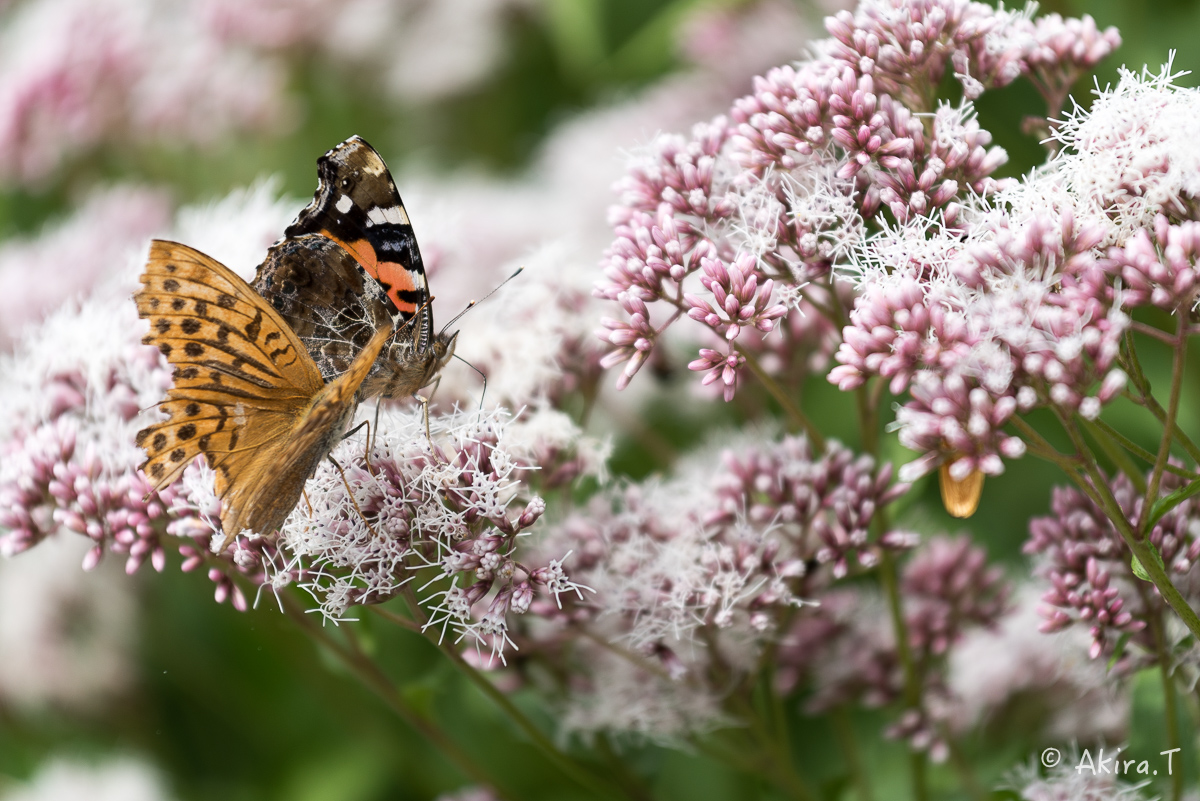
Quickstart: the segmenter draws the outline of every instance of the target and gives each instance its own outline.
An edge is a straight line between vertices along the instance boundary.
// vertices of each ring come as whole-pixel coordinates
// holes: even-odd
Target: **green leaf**
[[[1131,568],[1136,577],[1145,581],[1151,581],[1150,577],[1136,555],[1131,556]],[[1146,543],[1149,549],[1158,565],[1165,571],[1166,567],[1158,550],[1152,543]]]
[[[1115,664],[1122,656],[1130,638],[1130,632],[1124,632],[1119,637],[1115,644],[1113,653],[1107,663],[1106,672],[1111,672]],[[1134,556],[1134,561],[1138,565],[1134,568],[1135,574],[1141,566]]]
[[[1148,526],[1152,527],[1169,511],[1184,501],[1200,493],[1200,480],[1195,480],[1179,490],[1159,500],[1152,506]]]

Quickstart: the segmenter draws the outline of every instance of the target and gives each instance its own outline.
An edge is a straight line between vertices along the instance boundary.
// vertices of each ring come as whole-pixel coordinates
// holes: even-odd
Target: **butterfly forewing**
[[[183,244],[155,240],[141,280],[145,287],[135,295],[139,312],[152,326],[143,341],[158,347],[174,368],[174,384],[159,407],[169,418],[140,431],[137,442],[148,453],[143,468],[158,490],[173,482],[196,456],[203,455],[216,472],[216,492],[223,502],[222,521],[227,543],[244,528],[267,534],[279,526],[295,504],[312,469],[329,451],[354,407],[354,395],[391,333],[390,322],[377,331],[342,377],[327,386],[301,341],[272,307],[245,282],[218,262]]]
[[[424,265],[408,214],[382,157],[364,140],[355,135],[318,159],[319,186],[313,200],[286,230],[285,235],[291,237],[307,234],[321,234],[335,241],[352,254],[363,268],[383,289],[398,327],[416,316],[420,342],[426,344],[431,341],[433,322],[428,303],[429,294]]]
[[[253,285],[294,328],[327,381],[343,373],[384,319],[391,320],[397,332],[394,342],[383,352],[361,386],[360,397],[407,398],[432,381],[454,352],[454,335],[434,334],[431,304],[423,262],[407,213],[383,160],[373,148],[359,137],[352,137],[318,159],[319,186],[312,202],[299,214],[259,268]]]

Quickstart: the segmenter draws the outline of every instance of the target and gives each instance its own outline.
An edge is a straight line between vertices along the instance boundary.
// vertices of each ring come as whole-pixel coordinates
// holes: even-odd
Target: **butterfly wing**
[[[313,200],[284,232],[288,238],[318,233],[333,240],[351,253],[368,276],[379,285],[397,329],[415,319],[416,330],[414,340],[418,350],[425,350],[433,340],[433,321],[430,309],[428,284],[422,259],[408,215],[385,163],[376,151],[360,137],[353,136],[318,159],[319,185]]]
[[[329,382],[346,371],[377,330],[393,320],[388,301],[377,281],[368,277],[351,254],[331,239],[318,233],[285,238],[271,247],[256,276],[254,287],[274,308],[303,342],[325,380]],[[380,373],[386,368],[381,362],[371,372]]]
[[[218,472],[215,491],[226,501],[226,510],[221,519],[226,540],[220,545],[222,550],[243,528],[265,533],[279,529],[299,500],[305,483],[339,439],[356,407],[355,395],[393,330],[388,321],[374,335],[343,374],[320,389],[283,438],[257,448],[249,457],[247,468],[235,475],[231,473],[224,477]]]
[[[177,243],[154,240],[141,281],[144,286],[135,296],[139,314],[152,325],[143,341],[157,346],[174,368],[174,383],[160,407],[169,417],[140,431],[136,442],[148,453],[142,468],[160,490],[175,480],[195,457],[202,454],[216,472],[216,493],[223,501],[222,523],[227,542],[244,528],[267,533],[279,525],[298,499],[305,479],[342,432],[330,428],[351,416],[355,391],[391,333],[390,324],[377,332],[343,378],[327,386],[301,341],[270,305],[237,275],[203,253]],[[297,465],[297,448],[305,458]]]
[[[360,137],[352,137],[318,159],[319,186],[312,201],[286,230],[284,238],[270,249],[253,285],[294,328],[327,381],[343,373],[386,318],[402,333],[373,367],[361,388],[360,397],[406,398],[430,382],[453,354],[455,335],[435,334],[424,266],[406,210],[381,156]]]

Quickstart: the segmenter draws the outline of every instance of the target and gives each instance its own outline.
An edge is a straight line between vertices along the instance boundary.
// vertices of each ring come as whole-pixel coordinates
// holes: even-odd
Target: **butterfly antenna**
[[[439,334],[443,333],[452,325],[469,311],[476,305],[486,300],[496,292],[520,274],[525,268],[522,266],[494,288],[486,295],[482,299],[469,301],[466,307],[444,325]]]
[[[487,375],[475,365],[454,353],[454,357],[468,366],[481,376],[483,387],[480,398],[479,407],[481,409],[486,392],[487,384]]]

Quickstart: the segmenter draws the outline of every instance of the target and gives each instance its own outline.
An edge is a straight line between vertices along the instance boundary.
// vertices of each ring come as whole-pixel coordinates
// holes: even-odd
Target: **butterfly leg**
[[[344,433],[341,438],[341,440],[347,439],[365,426],[368,430],[368,438],[370,434],[370,421],[365,420]]]
[[[310,519],[315,517],[314,511],[310,501],[308,497],[306,487],[301,491],[307,506]]]
[[[366,427],[367,431],[367,439],[364,457],[368,471],[373,474],[374,470],[370,461],[370,454],[372,450],[372,428],[371,421],[365,420],[345,433],[340,440],[345,440],[354,434],[359,430]],[[379,405],[377,401],[375,417],[375,429],[378,425]]]
[[[353,506],[373,537],[379,538],[378,533],[367,519],[359,506],[352,490],[345,475],[344,470],[338,461],[330,454],[328,458],[338,471],[346,488],[350,500]]]
[[[431,436],[429,405],[429,399],[419,394],[413,396],[421,405],[426,437],[432,454],[434,459],[440,462],[443,461],[439,455]]]
[[[382,404],[382,398],[376,398],[376,407],[374,417],[374,431],[376,436],[379,429],[379,417]],[[369,431],[367,453],[373,452],[374,442],[371,438],[371,434]],[[370,468],[369,461],[368,462],[368,468]]]

